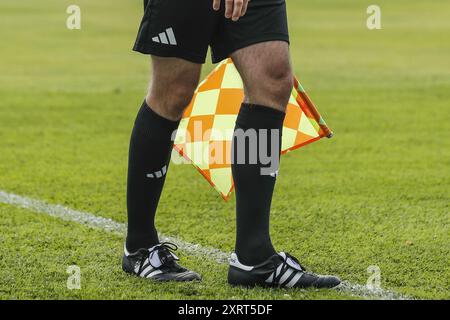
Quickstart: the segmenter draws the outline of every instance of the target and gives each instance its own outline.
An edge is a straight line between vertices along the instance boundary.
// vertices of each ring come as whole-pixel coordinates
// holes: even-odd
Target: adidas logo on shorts
[[[168,28],[163,32],[159,34],[159,35],[152,38],[152,41],[156,43],[166,44],[175,46],[178,44],[177,43],[174,32],[172,28]]]

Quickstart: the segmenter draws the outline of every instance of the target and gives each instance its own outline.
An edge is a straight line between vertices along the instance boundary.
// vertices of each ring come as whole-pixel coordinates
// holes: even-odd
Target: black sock
[[[232,170],[236,193],[237,231],[235,251],[241,263],[248,265],[257,265],[276,253],[271,242],[269,231],[270,207],[277,174],[281,145],[281,132],[285,114],[272,108],[257,105],[243,104],[237,119],[233,143]],[[255,152],[250,152],[251,149],[260,151],[260,143],[264,143],[270,152],[265,154],[273,154],[277,161],[275,169],[271,168],[262,173],[261,169],[269,167],[263,163],[258,155],[256,163],[249,163],[250,159]],[[257,140],[250,143],[248,138],[243,146],[238,141],[238,129],[242,129],[245,134],[251,135],[250,131],[254,130]],[[244,164],[238,163],[244,150],[246,160]],[[275,144],[271,144],[271,133],[279,141]],[[261,141],[263,132],[267,132],[267,136]]]
[[[144,101],[135,121],[130,143],[127,188],[128,230],[127,235],[126,246],[128,251],[133,252],[141,248],[149,248],[159,243],[158,235],[154,223],[155,215],[170,160],[171,152],[173,146],[172,133],[178,128],[179,121],[171,121],[160,116],[150,109]]]

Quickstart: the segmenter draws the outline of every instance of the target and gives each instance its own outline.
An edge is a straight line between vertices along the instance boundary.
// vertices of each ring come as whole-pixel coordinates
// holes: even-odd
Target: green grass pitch
[[[449,299],[450,127],[449,19],[450,1],[377,0],[382,10],[382,31],[366,29],[366,8],[373,2],[352,0],[289,0],[291,51],[296,73],[336,135],[332,140],[322,140],[283,157],[273,206],[272,233],[276,248],[297,255],[307,267],[318,273],[333,273],[352,283],[365,284],[369,275],[366,269],[373,264],[381,269],[381,287],[418,299]],[[125,189],[128,141],[136,112],[144,96],[149,76],[149,58],[130,51],[142,13],[141,1],[1,0],[0,8],[0,190],[63,205],[125,223]],[[123,275],[120,265],[123,237],[0,203],[0,299],[105,299],[120,298],[163,299],[333,299],[361,298],[342,291],[236,289],[226,285],[226,266],[182,252],[183,263],[203,274],[204,282],[192,284],[157,284]],[[234,200],[224,203],[192,166],[171,166],[157,219],[159,230],[187,241],[217,248],[226,252],[232,251],[234,238]],[[74,2],[82,8],[82,30],[71,30],[65,28],[66,8]],[[68,290],[66,267],[75,264],[81,268],[81,290]],[[205,74],[213,67],[208,63],[203,70]]]

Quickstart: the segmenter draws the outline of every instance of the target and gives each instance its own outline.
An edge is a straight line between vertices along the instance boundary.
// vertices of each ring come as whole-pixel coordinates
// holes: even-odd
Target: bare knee
[[[191,101],[197,84],[196,82],[190,82],[174,81],[173,83],[169,84],[164,88],[156,88],[152,84],[146,98],[147,104],[158,113],[167,118],[173,120],[178,120],[181,118],[184,111]]]
[[[251,103],[266,105],[282,111],[284,111],[289,101],[294,83],[293,82],[293,74],[290,67],[272,65],[261,74],[258,81],[254,81],[246,84],[246,99]]]
[[[293,86],[293,74],[289,56],[288,45],[282,42],[270,42],[252,46],[237,52],[232,56],[244,81],[247,102],[269,106],[279,110],[284,111],[289,100]]]
[[[284,109],[289,101],[294,83],[293,78],[293,74],[289,63],[278,62],[274,62],[269,65],[262,78],[262,86],[264,91],[267,98],[271,100],[275,103],[280,106]]]
[[[176,59],[163,59],[153,57],[153,73],[148,94],[146,98],[147,103],[155,111],[161,115],[171,120],[180,120],[184,111],[191,101],[199,80],[200,72],[200,65],[197,65]]]

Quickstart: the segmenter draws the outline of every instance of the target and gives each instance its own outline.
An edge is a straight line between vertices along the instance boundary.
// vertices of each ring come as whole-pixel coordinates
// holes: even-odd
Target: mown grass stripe
[[[0,190],[0,203],[6,204],[44,214],[66,221],[75,222],[92,228],[114,233],[123,237],[126,230],[126,225],[107,218],[100,217],[86,212],[79,211],[60,205],[50,204],[46,202],[6,192]],[[363,285],[350,283],[345,280],[338,288],[338,290],[351,295],[371,299],[396,300],[410,300],[411,298],[395,292],[381,289],[373,289]],[[195,256],[206,257],[210,259],[214,259],[217,263],[227,263],[230,254],[215,248],[187,242],[179,238],[162,235],[161,239],[165,241],[170,241],[176,243],[180,249]]]

